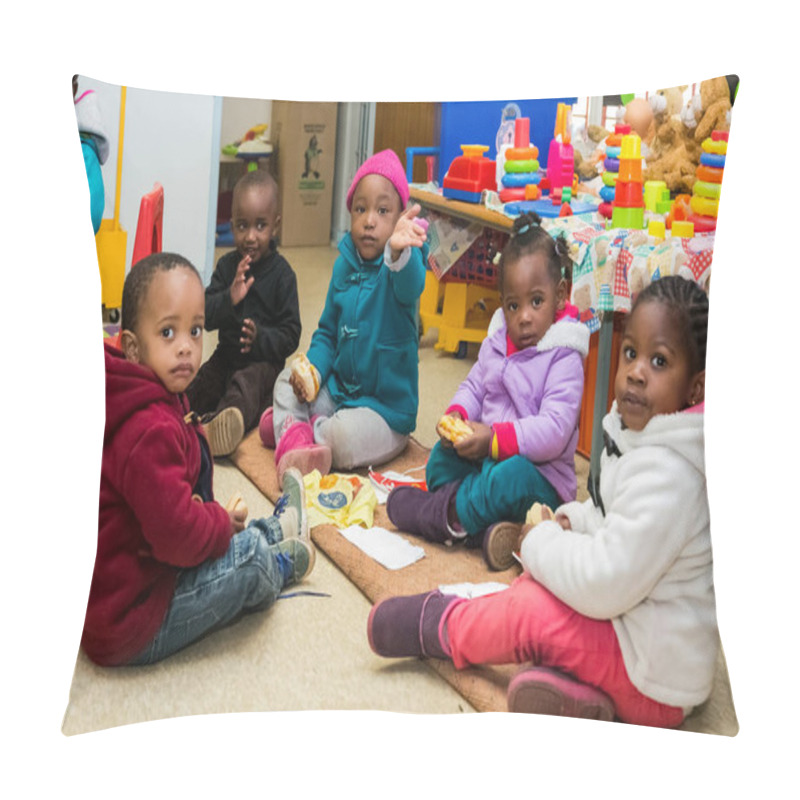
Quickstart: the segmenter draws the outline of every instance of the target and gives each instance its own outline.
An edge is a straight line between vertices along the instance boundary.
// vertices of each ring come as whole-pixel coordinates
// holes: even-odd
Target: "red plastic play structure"
[[[160,252],[162,248],[162,241],[164,194],[163,186],[156,182],[152,191],[144,195],[141,200],[135,240],[132,257],[132,265],[150,254]]]

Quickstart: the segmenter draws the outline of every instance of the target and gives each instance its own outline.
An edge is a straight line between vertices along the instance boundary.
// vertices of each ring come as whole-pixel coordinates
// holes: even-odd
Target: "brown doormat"
[[[361,591],[373,603],[390,596],[420,593],[448,584],[497,582],[509,584],[521,573],[517,566],[502,572],[491,572],[485,565],[480,550],[440,545],[409,536],[408,541],[425,549],[425,558],[399,570],[390,570],[375,561],[342,536],[334,525],[319,525],[311,531],[313,541]],[[514,665],[476,667],[458,671],[449,662],[429,659],[425,662],[443,677],[478,711],[507,711],[506,692],[509,680],[519,667]],[[685,730],[734,735],[738,730],[724,658],[721,653],[715,686],[709,701],[691,715],[682,726]],[[280,496],[273,450],[263,447],[258,431],[254,430],[245,438],[231,457],[232,461],[273,504]],[[381,466],[381,471],[403,472],[425,464],[429,451],[412,438],[404,452],[390,463]],[[374,525],[395,531],[382,504],[375,509]],[[357,474],[366,477],[367,470],[356,470]]]

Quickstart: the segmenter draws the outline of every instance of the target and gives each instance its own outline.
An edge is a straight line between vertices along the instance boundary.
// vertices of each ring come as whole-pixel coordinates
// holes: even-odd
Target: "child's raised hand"
[[[397,260],[402,252],[407,247],[420,247],[427,239],[427,223],[420,225],[420,220],[416,219],[421,209],[420,204],[414,204],[405,210],[398,219],[389,241],[393,261]]]
[[[250,256],[244,256],[238,265],[236,273],[230,288],[230,295],[232,303],[235,306],[239,304],[247,294],[254,281],[254,277],[247,278],[246,273],[248,272],[251,259]]]
[[[256,336],[256,324],[252,319],[246,318],[243,322],[242,330],[240,338],[241,349],[241,353],[245,354],[251,351],[251,349]]]
[[[487,457],[490,453],[493,431],[491,427],[483,423],[477,422],[467,421],[467,424],[472,428],[473,432],[472,436],[465,438],[454,445],[457,453],[460,457],[469,460],[479,460]]]

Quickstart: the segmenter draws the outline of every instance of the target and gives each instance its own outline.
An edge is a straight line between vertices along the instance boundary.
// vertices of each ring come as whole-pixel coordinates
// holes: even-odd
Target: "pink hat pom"
[[[390,181],[400,196],[402,209],[406,208],[410,194],[405,172],[399,159],[395,152],[390,149],[386,149],[372,156],[363,163],[356,173],[347,195],[347,209],[351,211],[352,198],[358,183],[366,176],[372,174],[381,175]]]

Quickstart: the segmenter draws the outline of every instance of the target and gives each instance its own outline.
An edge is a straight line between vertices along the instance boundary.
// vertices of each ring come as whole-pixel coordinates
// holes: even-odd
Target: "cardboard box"
[[[270,138],[274,147],[272,166],[280,188],[281,204],[280,244],[286,246],[329,245],[331,240],[331,225],[336,144],[337,104],[287,101],[273,101],[270,128]]]

